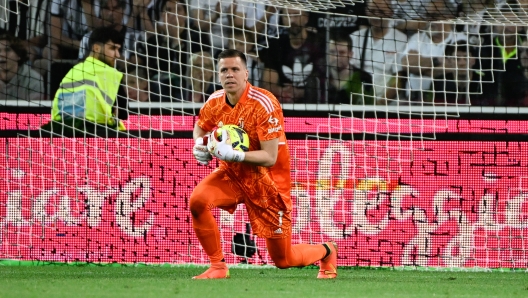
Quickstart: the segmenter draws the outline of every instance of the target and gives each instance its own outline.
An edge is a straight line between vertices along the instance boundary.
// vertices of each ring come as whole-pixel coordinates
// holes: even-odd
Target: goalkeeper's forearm
[[[276,159],[276,155],[274,159],[268,152],[267,152],[263,150],[255,150],[257,151],[253,151],[245,152],[245,156],[243,161],[244,163],[248,163],[259,166],[270,167],[275,165]]]
[[[196,124],[195,124],[193,132],[193,139],[196,140],[197,138],[205,136],[207,133],[207,131],[206,131],[200,127]]]
[[[245,153],[244,163],[249,163],[255,165],[269,167],[275,165],[277,158],[278,154],[279,140],[278,138],[266,141],[260,141],[261,150],[257,150],[246,152]]]

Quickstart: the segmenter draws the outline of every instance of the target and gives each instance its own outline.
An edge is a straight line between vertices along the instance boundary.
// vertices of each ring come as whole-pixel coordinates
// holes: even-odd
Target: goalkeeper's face
[[[241,96],[245,90],[246,84],[248,80],[248,71],[246,66],[243,62],[240,57],[233,57],[231,58],[223,58],[219,60],[218,65],[219,72],[220,82],[226,93]]]

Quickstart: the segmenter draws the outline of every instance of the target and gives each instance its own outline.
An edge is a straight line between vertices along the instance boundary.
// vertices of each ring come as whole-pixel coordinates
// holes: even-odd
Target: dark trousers
[[[68,119],[64,119],[60,121],[50,121],[42,126],[39,131],[39,137],[73,137],[77,138],[94,137],[110,138],[123,137],[129,137],[125,132],[118,131],[117,126],[114,127],[106,125],[94,123],[83,119],[74,119],[70,118]]]

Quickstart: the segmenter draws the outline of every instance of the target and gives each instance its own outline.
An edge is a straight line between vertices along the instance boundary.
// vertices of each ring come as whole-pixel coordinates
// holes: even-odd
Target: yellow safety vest
[[[60,121],[66,118],[77,118],[84,119],[91,122],[107,125],[112,127],[116,127],[116,121],[119,121],[118,125],[118,129],[122,131],[127,130],[123,122],[115,118],[113,114],[113,106],[117,96],[118,91],[123,74],[114,68],[97,59],[89,57],[82,62],[74,66],[63,79],[59,88],[55,96],[52,108],[52,119],[56,121]]]

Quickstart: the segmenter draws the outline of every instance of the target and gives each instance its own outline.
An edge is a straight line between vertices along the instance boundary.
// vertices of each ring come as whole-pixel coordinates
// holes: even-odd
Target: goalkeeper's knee
[[[210,202],[209,198],[206,193],[203,193],[195,191],[191,195],[189,202],[189,207],[193,218],[195,218],[199,217],[202,213],[206,212],[210,212],[214,207],[214,205]]]

